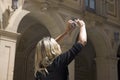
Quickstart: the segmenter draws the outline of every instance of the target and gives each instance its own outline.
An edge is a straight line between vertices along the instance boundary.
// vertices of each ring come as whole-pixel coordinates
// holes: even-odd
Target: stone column
[[[97,73],[97,80],[118,80],[117,77],[117,59],[113,58],[103,57],[96,57]]]
[[[108,58],[109,62],[107,63],[109,63],[108,67],[109,65],[109,80],[118,80],[118,69],[117,71],[118,67],[117,69],[118,65],[117,67],[118,62],[118,58],[116,57],[112,57]]]
[[[0,31],[0,80],[13,80],[14,65],[15,60],[14,62],[15,58],[15,53],[16,45],[17,37],[19,34],[7,31],[1,30]]]

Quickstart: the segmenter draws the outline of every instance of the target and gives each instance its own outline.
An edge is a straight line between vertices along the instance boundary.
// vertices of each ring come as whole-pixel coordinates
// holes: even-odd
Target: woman
[[[68,21],[68,24],[66,29],[64,33],[60,35],[55,39],[48,37],[44,38],[37,44],[35,58],[35,79],[38,80],[68,80],[68,66],[69,64],[81,50],[82,47],[86,45],[87,39],[87,37],[85,25],[84,21],[77,19],[75,21],[71,20]],[[77,43],[74,44],[73,47],[64,53],[61,52],[61,50],[60,46],[57,42],[59,41],[66,35],[73,30],[76,25],[78,26],[80,30],[79,35],[79,37]],[[73,25],[74,23],[74,27]]]

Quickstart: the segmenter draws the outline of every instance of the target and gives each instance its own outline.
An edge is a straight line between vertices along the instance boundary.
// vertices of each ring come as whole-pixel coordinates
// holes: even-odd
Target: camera
[[[73,22],[71,25],[72,28],[74,28],[78,26],[78,24],[74,21],[78,19],[79,18],[71,18],[71,19]]]

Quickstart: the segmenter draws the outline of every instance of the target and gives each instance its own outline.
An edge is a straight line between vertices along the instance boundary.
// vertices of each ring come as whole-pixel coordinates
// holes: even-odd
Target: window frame
[[[94,9],[90,7],[90,0],[86,0],[88,1],[87,6],[85,1],[85,6],[86,10],[90,11],[91,12],[96,12],[96,0],[94,0]]]

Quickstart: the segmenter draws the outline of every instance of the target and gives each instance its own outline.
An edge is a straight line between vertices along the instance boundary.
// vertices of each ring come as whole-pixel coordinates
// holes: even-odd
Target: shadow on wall
[[[1,28],[4,29],[8,26],[9,22],[10,14],[11,14],[9,9],[6,9],[4,13],[2,15],[2,21]]]

